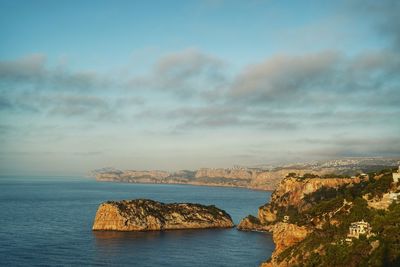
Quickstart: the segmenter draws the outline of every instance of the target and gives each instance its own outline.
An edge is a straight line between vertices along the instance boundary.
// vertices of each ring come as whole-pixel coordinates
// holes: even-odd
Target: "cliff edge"
[[[391,168],[367,174],[361,174],[352,178],[339,177],[335,178],[323,178],[310,174],[308,178],[297,176],[293,174],[283,179],[272,195],[270,203],[259,208],[258,217],[250,216],[244,218],[238,226],[238,230],[259,231],[268,231],[272,233],[276,247],[270,259],[260,265],[266,267],[313,266],[400,266],[400,192],[400,184],[393,174]]]

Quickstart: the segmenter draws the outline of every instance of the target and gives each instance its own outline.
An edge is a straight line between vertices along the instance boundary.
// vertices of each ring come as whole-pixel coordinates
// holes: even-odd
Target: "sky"
[[[335,1],[275,1],[271,0],[225,1],[221,0],[155,1],[44,1],[0,0],[0,175],[83,175],[94,169],[105,167],[142,170],[151,169],[173,170],[212,167],[252,166],[351,157],[400,157],[400,6],[400,1],[363,1],[359,0]]]

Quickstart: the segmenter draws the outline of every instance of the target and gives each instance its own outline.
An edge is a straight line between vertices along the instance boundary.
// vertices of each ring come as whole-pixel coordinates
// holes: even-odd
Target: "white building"
[[[400,193],[395,193],[391,192],[390,194],[389,192],[389,196],[390,200],[395,201],[400,200]]]
[[[288,215],[285,215],[283,219],[283,222],[288,222],[290,218]]]
[[[365,235],[367,238],[371,236],[371,227],[369,223],[362,220],[363,221],[355,222],[351,223],[351,225],[349,228],[349,234],[346,236],[349,238],[356,238],[358,239],[360,235]]]
[[[400,179],[400,165],[397,171],[398,172],[393,173],[393,181],[394,183],[398,183]]]

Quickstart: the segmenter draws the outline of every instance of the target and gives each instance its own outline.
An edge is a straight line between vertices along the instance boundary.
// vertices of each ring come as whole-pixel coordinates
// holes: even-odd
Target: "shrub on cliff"
[[[299,266],[400,266],[400,203],[394,203],[390,205],[388,210],[380,210],[369,208],[368,203],[362,196],[369,195],[374,197],[383,195],[393,189],[391,171],[380,172],[366,180],[354,184],[342,186],[338,188],[328,188],[324,187],[304,197],[305,206],[301,207],[288,206],[278,211],[278,216],[290,215],[290,223],[295,223],[299,225],[305,225],[315,229],[304,240],[297,244],[288,248],[278,255],[278,262],[294,259]],[[362,220],[369,222],[375,235],[368,238],[362,236],[358,239],[353,239],[351,243],[345,242],[351,223]],[[315,228],[314,221],[318,223],[322,228]],[[353,203],[344,205],[344,200]]]

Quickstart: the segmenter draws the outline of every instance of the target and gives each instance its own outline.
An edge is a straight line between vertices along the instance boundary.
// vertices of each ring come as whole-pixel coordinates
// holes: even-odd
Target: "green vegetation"
[[[311,178],[319,178],[319,176],[314,174],[309,173],[305,173],[303,176],[304,179]]]
[[[256,217],[252,215],[248,215],[247,217],[250,222],[254,224],[260,224],[260,220]]]
[[[332,173],[333,174],[326,174],[321,177],[323,178],[352,178],[348,175],[340,175]]]
[[[316,223],[322,225],[322,229],[316,228],[302,242],[283,251],[278,257],[278,262],[292,258],[296,258],[299,266],[400,266],[400,203],[393,202],[387,210],[379,210],[369,208],[363,196],[380,197],[392,188],[392,169],[369,174],[370,179],[357,184],[347,185],[337,188],[322,188],[304,198],[304,205],[300,207],[288,206],[277,209],[279,218],[289,214],[291,223],[302,225],[312,226]],[[351,223],[360,220],[369,222],[375,235],[368,237],[362,236],[358,239],[353,239],[350,243],[345,241]]]
[[[315,232],[302,242],[302,250],[310,249],[312,251],[322,247],[325,254],[316,254],[316,251],[307,259],[303,259],[301,266],[400,266],[400,204],[393,204],[388,210],[381,215],[376,214],[371,220],[376,237],[368,239],[362,235],[359,239],[353,239],[352,243],[347,243],[342,241],[345,237],[346,232],[340,231],[340,228],[332,227],[330,231],[325,229],[316,233]]]

